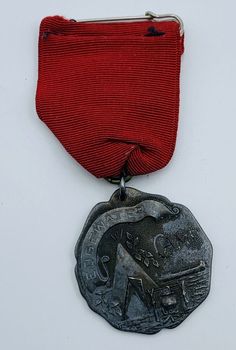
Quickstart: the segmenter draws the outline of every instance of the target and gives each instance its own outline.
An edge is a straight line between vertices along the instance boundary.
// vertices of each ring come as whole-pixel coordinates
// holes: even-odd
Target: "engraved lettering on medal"
[[[94,246],[90,245],[91,246],[87,246],[85,250],[85,251],[87,255],[92,255],[94,252],[94,248],[95,250]]]
[[[90,271],[92,272],[87,272],[86,274],[86,278],[87,280],[91,280],[95,278],[96,278],[96,272],[94,271]]]
[[[84,266],[85,268],[88,267],[94,266],[94,261],[91,259],[85,259],[84,262]]]

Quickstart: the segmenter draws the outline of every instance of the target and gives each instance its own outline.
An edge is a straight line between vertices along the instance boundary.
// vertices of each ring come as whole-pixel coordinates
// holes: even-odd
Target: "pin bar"
[[[178,16],[173,14],[167,14],[159,15],[154,13],[150,11],[147,11],[144,16],[138,16],[120,17],[100,18],[78,20],[78,22],[111,22],[136,21],[151,20],[159,22],[164,21],[174,21],[179,23],[180,27],[180,35],[182,36],[184,33],[184,27],[182,19]]]

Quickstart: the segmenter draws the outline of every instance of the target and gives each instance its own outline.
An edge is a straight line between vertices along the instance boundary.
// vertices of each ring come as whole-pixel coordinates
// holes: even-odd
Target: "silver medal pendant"
[[[211,275],[212,245],[193,215],[185,206],[171,202],[163,196],[144,193],[128,187],[123,194],[118,190],[114,193],[109,201],[97,204],[90,213],[76,247],[75,252],[77,262],[75,270],[78,283],[81,292],[91,309],[106,319],[111,325],[120,330],[151,334],[159,332],[163,328],[173,328],[179,325],[209,294]]]

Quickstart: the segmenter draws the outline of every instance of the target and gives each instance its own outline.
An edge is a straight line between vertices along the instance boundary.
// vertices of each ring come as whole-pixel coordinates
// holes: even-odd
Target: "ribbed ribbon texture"
[[[39,38],[39,73],[36,100],[36,106],[39,117],[45,122],[70,154],[85,168],[97,177],[119,176],[124,169],[129,175],[146,174],[162,168],[168,163],[172,156],[175,146],[178,121],[180,60],[183,49],[183,39],[180,35],[179,23],[172,21],[159,22],[151,21],[93,23],[89,22],[76,22],[59,16],[47,17],[41,22]]]

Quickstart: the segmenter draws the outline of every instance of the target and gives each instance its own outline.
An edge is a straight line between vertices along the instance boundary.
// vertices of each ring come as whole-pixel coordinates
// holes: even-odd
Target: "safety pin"
[[[162,15],[156,14],[150,11],[147,11],[144,16],[139,16],[119,17],[101,18],[87,19],[77,20],[80,22],[108,22],[127,21],[133,21],[152,20],[160,22],[163,21],[174,21],[179,23],[180,27],[180,35],[182,36],[184,33],[184,25],[182,20],[179,16],[172,14],[164,14]]]

